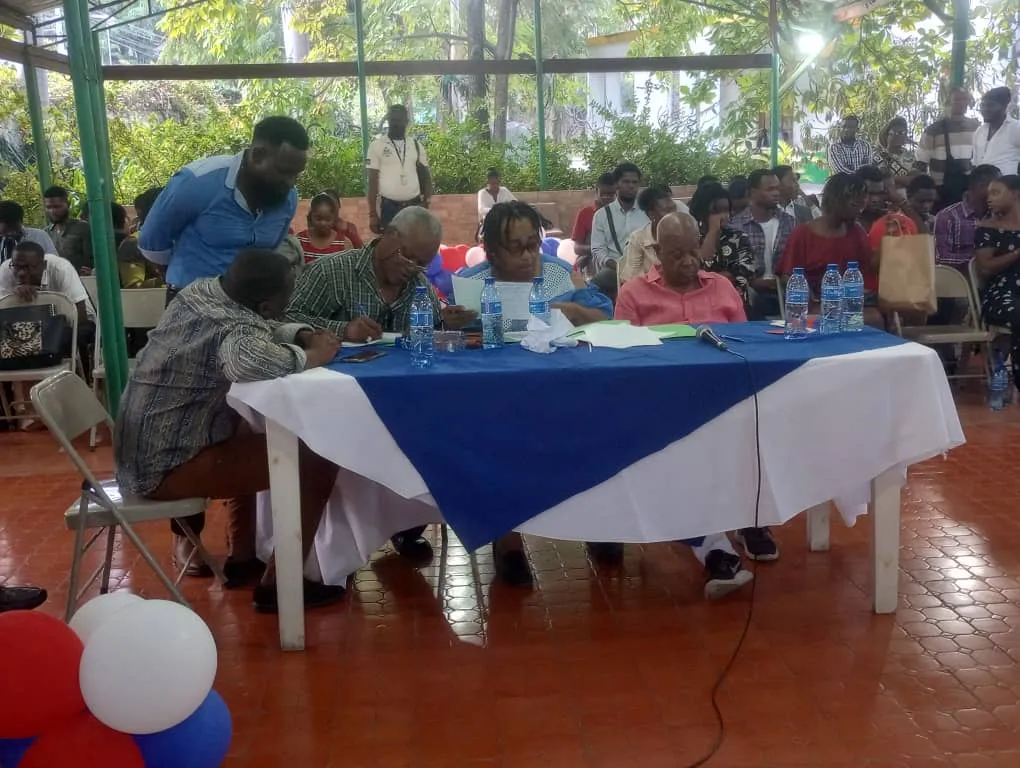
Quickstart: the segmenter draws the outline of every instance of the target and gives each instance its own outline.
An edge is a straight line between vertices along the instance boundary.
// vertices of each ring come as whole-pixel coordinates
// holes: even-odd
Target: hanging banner
[[[837,22],[847,22],[861,17],[866,15],[875,9],[889,4],[893,0],[860,0],[838,8],[833,14],[833,20]]]

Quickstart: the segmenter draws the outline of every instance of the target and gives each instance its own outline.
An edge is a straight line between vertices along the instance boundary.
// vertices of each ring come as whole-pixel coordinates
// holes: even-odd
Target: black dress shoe
[[[504,552],[495,552],[495,566],[497,577],[508,584],[516,586],[530,586],[533,582],[533,575],[527,558],[523,550],[509,550]]]
[[[429,541],[422,536],[419,529],[412,530],[399,533],[391,537],[391,543],[401,556],[417,564],[426,564],[433,559],[433,548]]]
[[[45,589],[28,586],[0,586],[0,613],[15,610],[31,610],[43,604],[47,599],[47,593]]]
[[[304,591],[304,606],[306,610],[330,605],[341,601],[345,593],[345,587],[338,585],[327,585],[305,579],[303,583]],[[275,585],[269,586],[260,584],[253,590],[253,604],[256,611],[262,613],[278,613],[277,591]]]
[[[256,558],[248,560],[238,560],[228,557],[224,563],[223,570],[226,581],[223,588],[234,589],[249,585],[260,580],[264,574],[266,567],[265,563]]]
[[[609,542],[588,542],[586,545],[591,556],[596,561],[603,564],[618,564],[622,562],[624,557],[624,545],[621,543]]]

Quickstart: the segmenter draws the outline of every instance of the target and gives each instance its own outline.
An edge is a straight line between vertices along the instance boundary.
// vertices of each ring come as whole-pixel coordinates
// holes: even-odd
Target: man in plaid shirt
[[[853,173],[863,166],[872,164],[874,157],[874,152],[871,146],[867,141],[857,138],[857,133],[859,129],[859,119],[853,115],[847,115],[843,120],[840,139],[830,144],[828,151],[828,162],[830,173]]]

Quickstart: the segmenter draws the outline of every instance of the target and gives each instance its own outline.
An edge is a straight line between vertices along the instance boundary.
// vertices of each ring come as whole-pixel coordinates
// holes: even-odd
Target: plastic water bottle
[[[864,326],[863,317],[863,308],[864,286],[863,276],[857,262],[850,262],[843,276],[843,290],[842,331],[847,332],[857,332],[862,331]]]
[[[990,409],[994,411],[1003,410],[1008,403],[1009,377],[1003,356],[1000,352],[994,352],[993,359],[992,373],[989,379],[989,390],[988,399]]]
[[[529,297],[529,314],[547,324],[551,324],[551,316],[549,302],[545,292],[543,277],[535,277],[533,281]]]
[[[809,288],[803,268],[797,266],[787,283],[784,306],[786,318],[784,338],[791,340],[797,340],[806,338],[808,334],[807,322],[809,303]]]
[[[843,305],[843,289],[842,280],[839,274],[837,265],[829,264],[822,279],[821,290],[821,306],[819,322],[819,332],[824,335],[840,333],[841,328]]]
[[[481,295],[482,349],[495,349],[504,347],[502,305],[500,293],[495,283],[495,278],[487,277]]]
[[[417,286],[410,313],[410,347],[412,367],[424,369],[432,366],[434,355],[434,314],[432,301],[427,288],[423,286]]]

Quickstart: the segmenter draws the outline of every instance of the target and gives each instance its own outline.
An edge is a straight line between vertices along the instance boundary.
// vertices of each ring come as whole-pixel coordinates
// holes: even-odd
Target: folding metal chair
[[[226,581],[221,567],[212,558],[184,519],[205,510],[206,500],[198,498],[164,502],[150,500],[122,492],[115,480],[99,481],[74,447],[73,441],[98,424],[106,423],[112,434],[113,423],[108,413],[85,382],[69,371],[62,371],[35,385],[29,393],[37,413],[83,478],[81,497],[65,513],[65,523],[75,534],[75,546],[71,570],[66,619],[73,617],[77,601],[101,575],[100,593],[108,593],[116,531],[119,527],[175,599],[184,606],[189,605],[177,587],[189,563],[181,564],[179,576],[174,582],[168,577],[134,529],[134,524],[175,519],[194,547],[192,557],[199,556],[210,566],[222,584]],[[83,587],[79,588],[79,569],[84,555],[106,529],[106,550],[103,564],[94,571]],[[98,529],[87,541],[86,530]]]

